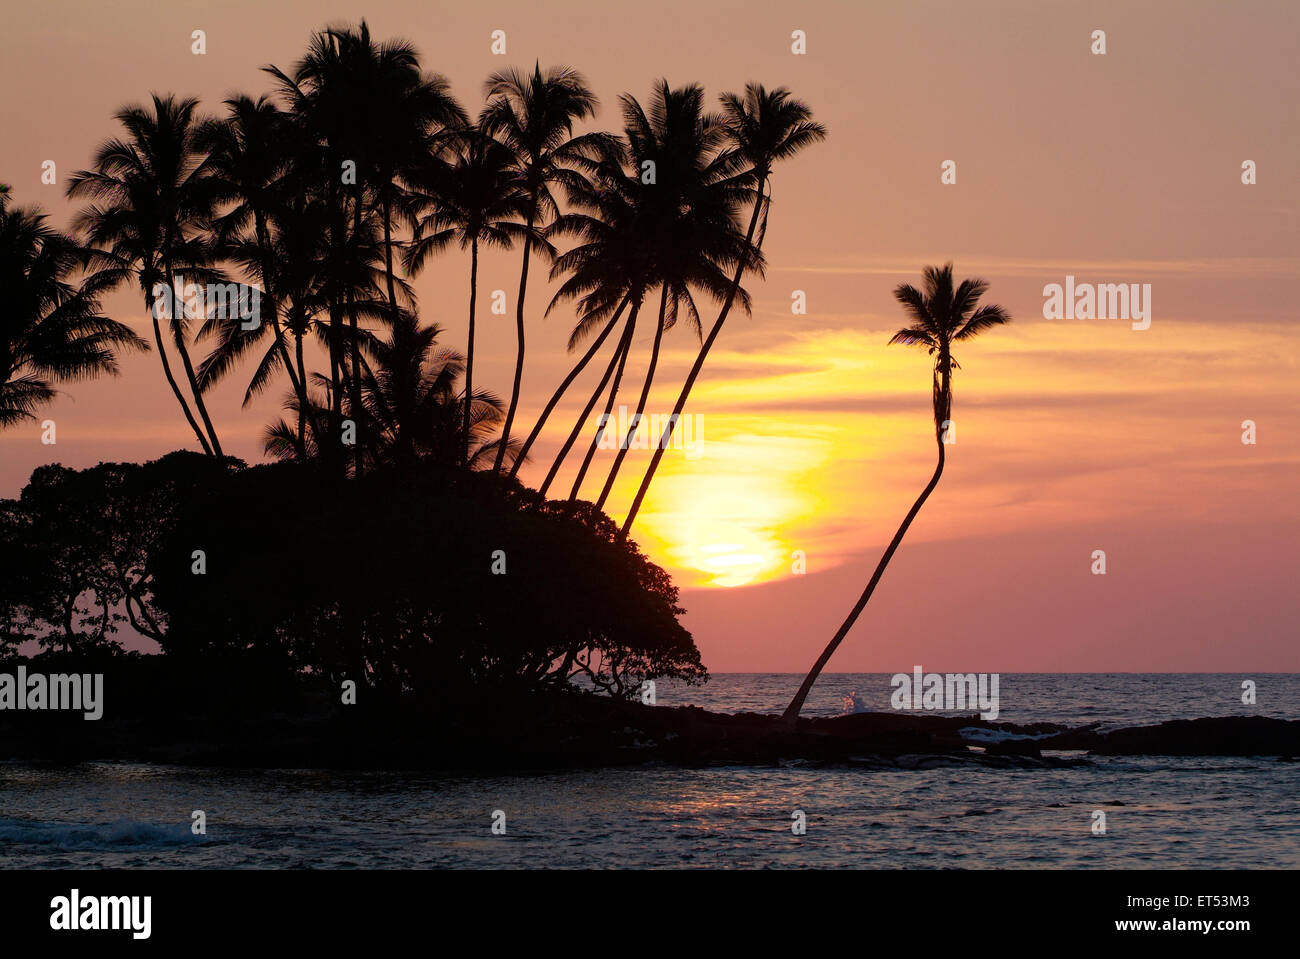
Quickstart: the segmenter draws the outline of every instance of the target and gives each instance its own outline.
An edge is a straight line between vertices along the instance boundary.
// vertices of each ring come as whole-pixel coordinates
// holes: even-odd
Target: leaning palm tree
[[[804,148],[826,138],[826,128],[812,120],[810,108],[783,87],[769,91],[760,84],[747,84],[743,98],[735,94],[723,94],[722,100],[728,138],[735,153],[749,164],[754,201],[746,238],[757,249],[762,247],[771,199],[767,192],[773,166],[777,161],[790,158]],[[732,289],[701,348],[680,392],[667,426],[667,433],[657,445],[621,530],[621,535],[627,535],[640,509],[667,447],[671,432],[682,414],[692,389],[733,305],[747,264],[741,263],[737,267],[732,283]]]
[[[593,160],[618,155],[617,139],[601,132],[573,137],[573,124],[595,114],[598,101],[579,72],[566,67],[551,67],[544,75],[538,62],[531,76],[510,69],[491,75],[486,84],[488,103],[480,119],[480,128],[504,142],[515,154],[515,171],[522,200],[522,218],[526,226],[516,310],[517,353],[512,390],[503,430],[503,441],[493,470],[499,471],[507,451],[520,393],[525,351],[525,302],[534,231],[547,225],[560,212],[552,189],[558,185],[575,186]]]
[[[655,92],[648,115],[632,97],[623,97],[625,122],[634,168],[642,170],[647,162],[655,163],[656,183],[644,189],[643,210],[647,243],[652,251],[654,280],[662,285],[659,318],[652,341],[651,353],[638,402],[596,503],[603,509],[631,446],[647,404],[658,364],[663,335],[683,313],[697,338],[702,334],[693,289],[705,292],[720,303],[739,296],[746,311],[750,308],[748,294],[733,283],[728,269],[763,268],[749,240],[741,236],[736,225],[741,203],[748,197],[748,175],[739,173],[736,153],[727,149],[727,128],[722,117],[705,111],[703,90],[696,84],[673,90],[662,80]]]
[[[116,284],[135,276],[142,290],[154,324],[155,339],[166,378],[204,450],[219,456],[223,454],[189,355],[186,309],[179,309],[176,277],[181,274],[196,280],[217,278],[209,266],[213,256],[203,228],[212,207],[211,169],[197,136],[202,123],[196,114],[198,101],[154,94],[151,107],[127,106],[116,114],[128,137],[107,139],[96,152],[94,169],[73,174],[66,193],[71,197],[97,200],[79,214],[75,223],[100,255],[99,271]],[[159,312],[167,312],[175,350],[180,356],[191,399],[204,425],[200,429],[170,368],[158,321]],[[161,304],[156,300],[155,288],[161,286],[170,292]]]
[[[587,451],[574,477],[569,496],[569,501],[576,501],[588,471],[605,434],[610,428],[614,403],[620,388],[626,363],[631,347],[639,305],[639,300],[634,306],[621,340],[610,362],[614,365],[612,381],[608,379],[608,373],[598,386],[598,392],[607,380],[610,384],[605,407],[597,422],[597,428],[589,443]],[[593,404],[589,402],[588,408],[575,426],[575,431],[580,430],[585,422]],[[666,294],[660,300],[659,329],[663,329],[664,322],[663,310]],[[550,479],[539,488],[539,493],[545,495]],[[559,466],[560,458],[552,467],[552,477]]]
[[[924,268],[925,292],[902,283],[893,293],[912,322],[892,336],[889,343],[924,346],[934,358],[932,382],[933,412],[938,453],[937,465],[931,478],[899,527],[858,601],[810,671],[783,716],[785,722],[794,723],[820,673],[862,612],[912,522],[940,480],[945,462],[945,440],[951,421],[951,375],[959,367],[951,353],[953,342],[970,340],[986,330],[1010,322],[1011,316],[999,305],[976,306],[989,287],[983,279],[967,279],[954,288],[951,262],[941,268],[929,267]]]
[[[536,437],[554,402],[590,358],[626,308],[625,328],[601,376],[537,490],[544,497],[570,451],[589,422],[592,411],[612,378],[608,409],[616,395],[646,293],[652,260],[642,225],[636,178],[626,173],[619,164],[602,164],[592,184],[570,190],[569,201],[575,210],[560,217],[552,227],[552,235],[571,235],[582,241],[555,260],[552,276],[571,273],[555,293],[548,311],[566,299],[577,299],[579,319],[568,340],[571,352],[604,320],[604,329],[556,393],[523,448],[524,454]],[[577,475],[571,499],[576,496],[599,439],[599,430]]]
[[[431,165],[422,173],[412,174],[423,210],[405,254],[406,268],[413,277],[420,272],[429,256],[454,243],[471,252],[468,340],[465,365],[465,397],[472,397],[479,252],[481,246],[509,249],[517,238],[532,242],[523,225],[515,221],[523,202],[512,169],[514,158],[510,150],[498,140],[475,128],[459,134],[457,154],[449,165]],[[463,405],[464,462],[470,462],[471,424],[474,405],[469,399]]]
[[[738,203],[747,193],[743,178],[734,176],[734,158],[720,150],[724,135],[718,118],[703,111],[703,91],[697,84],[674,89],[663,79],[656,84],[648,112],[632,96],[621,97],[631,171],[610,160],[594,168],[592,187],[573,190],[569,200],[580,212],[557,221],[557,230],[592,235],[572,279],[578,281],[591,266],[600,274],[608,270],[586,250],[594,247],[595,257],[612,256],[620,282],[603,294],[607,304],[612,296],[625,295],[631,305],[625,335],[592,399],[588,402],[539,491],[544,494],[580,431],[586,427],[597,396],[611,375],[615,376],[606,409],[612,408],[627,350],[643,295],[660,286],[659,307],[649,364],[637,409],[611,469],[601,504],[608,494],[646,404],[656,368],[664,331],[675,321],[680,304],[699,328],[690,285],[698,285],[718,297],[730,287],[726,268],[742,259],[750,263],[748,247],[733,222]],[[607,421],[607,417],[599,426],[570,493],[574,499]]]
[[[116,354],[118,348],[147,350],[147,344],[127,327],[101,314],[99,299],[104,281],[92,274],[77,285],[75,278],[92,256],[71,239],[46,226],[46,217],[35,208],[9,207],[6,194],[0,193],[0,360],[0,429],[33,417],[33,410],[55,398],[54,382],[118,373]]]
[[[576,303],[578,320],[569,337],[568,350],[573,352],[599,328],[598,334],[553,393],[521,447],[509,475],[514,479],[562,397],[600,350],[630,305],[634,322],[644,290],[638,278],[644,273],[645,247],[639,240],[635,225],[635,207],[630,198],[630,179],[619,175],[616,168],[601,168],[595,184],[569,185],[569,203],[577,208],[557,218],[548,231],[551,237],[572,236],[581,242],[555,259],[551,271],[552,280],[567,274],[544,313],[548,315],[561,303],[572,300]],[[622,338],[599,384],[557,458],[556,464],[566,456],[614,369],[623,343]],[[559,466],[554,465],[540,491],[544,493]]]

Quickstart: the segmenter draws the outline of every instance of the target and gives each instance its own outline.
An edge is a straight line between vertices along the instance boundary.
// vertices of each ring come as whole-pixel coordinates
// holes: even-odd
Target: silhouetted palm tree
[[[497,140],[478,130],[466,130],[457,137],[457,152],[450,165],[430,167],[422,174],[413,174],[423,211],[406,252],[406,267],[412,276],[418,274],[429,256],[454,242],[471,253],[468,340],[465,373],[466,397],[473,396],[473,374],[478,271],[480,246],[510,248],[516,239],[530,240],[523,225],[512,219],[519,215],[522,199],[512,169],[514,159],[510,150]],[[473,403],[465,402],[463,412],[464,460],[469,463]]]
[[[317,313],[328,308],[325,290],[345,287],[350,316],[389,320],[391,312],[381,298],[379,282],[385,277],[410,300],[408,285],[377,266],[380,249],[376,212],[368,207],[346,236],[342,261],[334,265],[325,238],[331,221],[323,192],[311,189],[285,159],[294,153],[292,142],[299,129],[266,99],[255,102],[242,97],[229,100],[233,115],[227,120],[213,121],[204,128],[219,198],[230,207],[213,224],[220,253],[262,284],[268,295],[270,321],[246,330],[240,316],[210,318],[205,330],[219,335],[220,343],[199,368],[198,379],[204,389],[231,370],[238,359],[272,334],[245,393],[245,405],[268,384],[278,364],[285,366],[298,401],[300,435],[306,430],[303,412],[310,407],[301,343],[310,330],[328,344],[332,334],[341,341],[334,354],[352,354],[359,370],[361,361],[356,349],[363,349],[369,335],[361,329],[338,327],[331,332],[314,321]],[[289,357],[289,337],[293,337],[296,363]],[[351,375],[338,374],[351,384]]]
[[[9,207],[7,194],[0,192],[0,429],[33,417],[33,411],[56,396],[53,382],[95,377],[102,373],[117,375],[116,348],[148,350],[147,344],[127,327],[101,314],[99,299],[105,281],[91,274],[78,285],[74,278],[93,257],[70,238],[45,225],[46,217],[35,208]]]
[[[199,368],[198,381],[205,390],[225,373],[240,355],[271,333],[272,340],[246,392],[245,405],[267,381],[278,358],[289,377],[294,392],[305,404],[307,387],[290,356],[280,318],[276,254],[273,238],[273,224],[282,205],[288,161],[285,144],[293,136],[293,127],[269,98],[240,95],[226,99],[227,117],[207,122],[200,132],[200,143],[208,152],[215,199],[229,207],[213,224],[218,250],[261,281],[267,307],[262,313],[269,321],[246,331],[239,317],[227,317],[221,332],[221,343]]]
[[[374,432],[378,439],[374,453],[377,462],[403,466],[421,459],[455,467],[462,461],[460,438],[463,427],[463,398],[456,387],[465,370],[465,359],[453,350],[438,348],[436,342],[442,330],[436,325],[421,328],[408,314],[394,324],[389,337],[373,345],[371,367],[362,383],[367,415],[375,422]],[[480,391],[475,394],[471,414],[471,469],[487,469],[499,444],[493,437],[502,417],[502,403],[494,395]]]
[[[576,501],[587,472],[607,430],[611,430],[613,406],[619,391],[635,328],[635,321],[639,308],[639,302],[633,310],[611,362],[615,366],[603,413],[597,421],[597,429],[593,434],[586,453],[574,478],[569,495],[569,501]],[[588,403],[588,408],[575,426],[574,438],[585,423],[592,404]],[[665,297],[661,295],[659,322],[662,329]],[[552,467],[552,477],[562,461],[558,459]],[[539,491],[544,495],[548,484],[543,484]],[[601,386],[609,379],[608,369]]]
[[[392,220],[394,207],[406,207],[409,197],[398,175],[409,169],[421,170],[450,134],[462,129],[467,121],[463,110],[450,93],[450,83],[440,75],[423,76],[415,48],[405,40],[374,41],[364,19],[356,30],[334,28],[338,49],[337,63],[328,63],[323,78],[332,139],[356,165],[357,175],[349,191],[353,237],[351,272],[363,276],[367,259],[354,259],[363,248],[354,240],[361,235],[367,204],[373,205],[379,219],[388,305],[387,321],[395,321],[399,308],[393,262]],[[359,344],[360,293],[350,283],[344,290],[352,340]],[[351,353],[352,405],[361,405],[360,354]],[[359,472],[363,446],[358,444],[356,466]],[[401,289],[411,303],[409,287]],[[364,311],[373,314],[373,302]]]
[[[368,439],[366,452],[371,463],[409,469],[424,461],[450,467],[464,464],[463,423],[464,398],[457,385],[465,369],[464,359],[458,352],[437,348],[439,326],[422,327],[405,311],[390,325],[387,336],[373,339],[368,345],[368,359],[361,374],[364,409],[358,412],[345,405],[345,413],[366,425],[362,432]],[[480,470],[491,467],[499,441],[492,438],[502,418],[502,402],[490,393],[478,392],[474,397],[471,413],[471,448],[469,469]],[[314,439],[304,448],[298,445],[291,426],[282,420],[267,429],[266,451],[279,459],[299,460],[316,458],[318,447]],[[328,399],[313,400],[309,419],[323,425]],[[317,386],[327,392],[330,387],[328,379],[317,375]],[[287,406],[297,412],[296,397],[289,396]],[[312,429],[313,436],[321,432],[319,427]]]
[[[959,367],[951,353],[952,343],[971,339],[988,329],[1010,322],[1010,315],[999,305],[976,306],[989,286],[983,279],[966,279],[954,289],[952,263],[941,268],[927,267],[923,271],[925,292],[907,284],[898,285],[894,294],[913,323],[894,334],[888,342],[924,346],[933,357],[932,398],[938,458],[934,473],[895,534],[858,601],[812,668],[784,714],[786,722],[794,723],[820,673],[863,610],[913,520],[940,480],[945,462],[945,436],[951,421],[951,374]],[[931,598],[935,602],[942,601],[937,593]]]
[[[280,95],[285,99],[294,134],[287,145],[290,165],[289,174],[300,196],[318,198],[323,221],[321,294],[328,317],[328,332],[325,338],[329,353],[329,431],[337,438],[342,416],[342,393],[343,297],[341,291],[347,216],[343,204],[342,178],[344,171],[345,147],[333,116],[339,109],[330,110],[334,84],[327,88],[326,79],[339,71],[339,41],[330,29],[312,35],[306,54],[289,73],[271,64],[263,69],[277,80]],[[328,463],[341,465],[341,450],[332,442],[319,451]],[[300,399],[297,405],[300,424],[309,419]]]
[[[153,95],[152,110],[138,106],[125,107],[115,115],[127,130],[127,139],[107,139],[96,151],[94,170],[76,172],[69,181],[68,196],[98,200],[79,214],[75,223],[101,255],[99,272],[116,284],[136,276],[154,324],[155,339],[168,383],[204,450],[221,456],[221,447],[204,402],[188,352],[188,329],[176,282],[178,272],[194,280],[215,280],[216,274],[208,268],[212,257],[203,229],[214,199],[209,182],[211,169],[197,142],[197,100]],[[164,305],[174,307],[167,310],[174,345],[181,358],[193,402],[205,427],[200,429],[171,371],[158,322],[158,314]],[[158,304],[154,290],[160,284],[171,293]]]
[[[805,147],[826,138],[826,128],[811,119],[811,110],[782,87],[769,91],[760,84],[747,84],[744,98],[728,93],[722,97],[728,139],[734,149],[749,165],[755,199],[745,241],[761,249],[765,233],[770,198],[766,192],[774,162],[791,157]],[[623,536],[627,535],[639,511],[663,456],[673,429],[681,416],[691,391],[728,315],[747,265],[741,262],[737,267],[729,294],[685,381],[666,428],[667,434],[657,446],[621,530]]]
[[[408,466],[433,446],[435,407],[453,404],[454,386],[464,370],[463,358],[449,350],[435,348],[441,330],[436,324],[422,328],[408,314],[393,324],[388,338],[375,345],[371,364],[362,382],[366,412],[375,427],[367,433],[375,437],[373,453],[376,460]]]
[[[348,364],[331,365],[330,375],[321,379],[310,376],[305,369],[304,345],[309,338],[320,343],[330,355],[354,359],[363,380],[366,372],[365,354],[379,341],[370,329],[359,326],[354,340],[351,326],[338,323],[331,294],[346,286],[350,314],[385,326],[393,320],[382,288],[385,274],[380,257],[381,245],[378,216],[368,210],[359,233],[348,231],[343,262],[335,270],[328,227],[334,218],[324,197],[290,191],[276,214],[272,242],[285,336],[292,339],[298,382],[323,386],[318,392],[326,405],[317,411],[318,399],[309,395],[306,405],[299,396],[285,406],[298,414],[297,458],[316,458],[305,451],[314,448],[328,469],[339,468],[340,422],[357,408],[351,397],[358,394]],[[244,402],[266,385],[273,362],[274,344],[264,353]],[[237,258],[247,271],[257,276],[256,255],[243,254]],[[363,454],[366,441],[364,420],[353,417]],[[406,282],[398,279],[398,289],[409,296]],[[223,359],[215,352],[207,362]],[[401,310],[398,318],[409,317],[409,311]],[[234,336],[256,336],[236,330]]]
[[[645,291],[662,286],[659,312],[642,396],[610,473],[615,476],[644,408],[657,364],[663,331],[675,320],[680,305],[699,324],[689,286],[698,285],[717,295],[729,288],[728,276],[719,268],[747,255],[747,249],[734,223],[735,203],[746,194],[743,181],[733,175],[734,160],[719,151],[723,133],[716,118],[703,112],[703,91],[696,85],[672,89],[662,80],[656,85],[648,114],[632,96],[621,97],[631,172],[618,163],[605,161],[596,167],[592,187],[577,186],[569,199],[580,212],[560,218],[555,230],[591,238],[573,266],[581,290],[593,278],[612,272],[614,283],[604,279],[603,303],[618,295],[627,296],[632,306],[620,350],[627,349]],[[616,352],[597,390],[580,416],[539,491],[544,494],[580,430],[586,427],[594,402],[612,373],[622,368],[625,357]],[[570,496],[575,496],[605,423],[599,426]],[[611,409],[618,382],[617,377],[606,407]]]
[[[525,350],[525,305],[530,255],[536,243],[531,241],[536,228],[543,228],[560,212],[552,188],[557,185],[576,186],[591,161],[618,155],[617,139],[602,133],[573,136],[573,123],[594,115],[598,102],[580,73],[565,67],[552,67],[543,75],[539,62],[529,77],[511,68],[493,75],[486,83],[488,103],[480,119],[480,129],[505,143],[515,153],[515,173],[522,200],[522,219],[525,225],[521,271],[516,307],[517,352],[512,390],[503,431],[503,440],[494,469],[499,471],[507,450],[520,394]]]
[[[330,326],[319,319],[329,315],[328,289],[330,281],[325,273],[330,266],[328,228],[331,217],[322,198],[307,191],[286,190],[274,211],[270,258],[274,266],[276,286],[285,330],[295,343],[293,351],[297,382],[302,388],[293,407],[298,416],[297,443],[301,458],[306,458],[308,417],[312,404],[308,394],[309,378],[305,365],[304,344],[309,337],[330,348]],[[260,251],[241,257],[241,261],[251,273],[262,260]],[[324,408],[328,418],[331,406]]]
[[[288,421],[281,419],[269,424],[264,432],[264,452],[278,460],[303,463],[328,461],[324,448],[326,443],[333,445],[336,439],[331,441],[333,400],[330,395],[333,385],[330,378],[320,373],[312,373],[309,377],[308,403],[304,406],[297,395],[291,392],[286,395],[284,408],[292,412],[299,426],[295,429]],[[316,392],[311,391],[310,386],[316,386]]]
[[[552,236],[572,236],[581,241],[553,262],[551,278],[567,275],[548,305],[546,316],[562,302],[576,300],[578,320],[568,340],[568,351],[573,352],[598,326],[601,330],[549,399],[517,456],[509,476],[514,478],[560,399],[602,347],[629,305],[638,310],[642,293],[635,279],[643,273],[646,251],[636,236],[633,224],[635,209],[629,198],[630,186],[615,168],[602,171],[596,184],[586,185],[575,183],[568,186],[569,200],[576,208],[557,218],[547,233]],[[620,338],[615,354],[541,489],[543,495],[564,456],[579,434],[605,383],[612,374],[625,338]]]
[[[422,78],[415,52],[405,41],[374,42],[364,19],[358,27],[330,27],[313,35],[306,53],[290,73],[268,66],[289,105],[300,135],[295,138],[292,162],[296,183],[319,194],[328,212],[329,265],[324,291],[329,313],[331,430],[338,438],[346,377],[353,407],[360,408],[361,359],[359,349],[365,337],[359,325],[359,315],[376,313],[368,291],[356,288],[358,282],[368,285],[373,262],[385,260],[390,297],[381,319],[390,317],[396,306],[396,290],[392,278],[391,204],[396,191],[392,181],[395,165],[408,160],[411,147],[425,136],[423,108],[458,110],[445,94],[445,80]],[[380,225],[364,222],[377,205],[382,215],[385,242],[378,241]],[[353,470],[360,471],[363,444],[357,444]],[[331,442],[327,456],[337,460],[339,450]],[[438,108],[429,107],[429,99],[438,101]]]
[[[378,44],[369,43],[368,30],[362,21],[363,42],[358,43],[357,67],[347,76],[359,103],[364,103],[356,132],[362,177],[372,191],[382,225],[386,288],[391,314],[395,317],[399,310],[394,270],[393,222],[395,213],[409,214],[411,197],[405,179],[409,172],[423,169],[431,158],[440,157],[457,134],[467,126],[466,113],[450,92],[450,82],[440,74],[422,75],[416,50],[404,40],[393,40]]]
[[[634,170],[644,170],[647,163],[654,163],[655,182],[642,187],[642,227],[653,256],[652,277],[662,288],[659,316],[641,392],[626,435],[622,438],[596,505],[603,508],[633,441],[646,407],[657,368],[663,334],[683,312],[697,336],[701,335],[699,317],[692,290],[702,290],[721,303],[737,294],[748,311],[748,295],[731,281],[728,268],[761,267],[755,251],[735,226],[740,204],[747,196],[747,175],[739,174],[736,154],[723,149],[727,132],[721,116],[704,112],[704,92],[697,84],[673,90],[662,80],[654,93],[649,116],[632,97],[623,97],[625,125]]]
[[[595,172],[594,182],[572,186],[568,198],[574,209],[557,219],[550,232],[557,236],[572,236],[582,241],[556,259],[551,275],[570,274],[553,297],[548,312],[564,300],[577,299],[579,317],[567,344],[572,351],[603,319],[608,324],[551,401],[521,452],[521,460],[560,394],[589,360],[627,307],[624,331],[601,377],[573,425],[538,490],[544,497],[571,448],[590,421],[590,415],[610,379],[621,374],[643,302],[651,262],[650,249],[640,229],[635,181],[616,163],[603,163]],[[590,450],[576,480],[579,485],[595,450]],[[610,402],[618,389],[616,379]]]

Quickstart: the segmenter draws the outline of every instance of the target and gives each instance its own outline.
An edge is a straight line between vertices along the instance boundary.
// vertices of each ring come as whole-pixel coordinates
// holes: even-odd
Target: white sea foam
[[[1011,741],[1041,740],[1057,734],[1056,733],[1030,734],[1020,734],[1004,730],[981,727],[964,727],[958,731],[963,739],[969,742],[984,744]]]

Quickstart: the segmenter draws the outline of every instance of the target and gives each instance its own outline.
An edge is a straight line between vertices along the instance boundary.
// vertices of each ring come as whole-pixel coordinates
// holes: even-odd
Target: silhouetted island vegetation
[[[209,765],[502,771],[655,762],[686,764],[808,762],[911,769],[970,763],[996,767],[1059,766],[1088,762],[1080,753],[1300,755],[1300,723],[1258,718],[1208,719],[1113,731],[908,713],[867,713],[790,722],[775,715],[723,715],[696,708],[644,704],[636,693],[647,679],[701,682],[708,679],[669,578],[591,504],[547,500],[512,479],[426,461],[344,480],[312,465],[292,462],[254,466],[182,450],[145,464],[105,463],[81,471],[53,465],[38,468],[18,499],[0,501],[0,674],[102,674],[101,718],[89,720],[78,710],[0,710],[0,758],[48,761],[127,760]],[[130,630],[158,645],[155,655],[122,647]],[[977,744],[961,732],[972,727],[998,731]]]
[[[296,60],[263,66],[265,93],[234,92],[211,113],[195,98],[159,91],[115,111],[113,130],[63,186],[78,207],[67,234],[0,184],[0,428],[38,426],[52,445],[56,421],[37,418],[68,382],[119,373],[122,354],[151,351],[197,450],[142,464],[106,463],[85,471],[45,465],[0,516],[0,650],[104,661],[131,690],[132,676],[152,675],[160,697],[185,688],[196,702],[234,704],[331,702],[348,683],[360,709],[412,709],[421,717],[455,714],[459,707],[570,692],[576,678],[594,693],[627,698],[647,679],[705,680],[698,650],[678,620],[677,587],[628,537],[665,447],[658,448],[621,525],[603,510],[642,419],[668,331],[684,328],[700,345],[675,407],[674,425],[730,312],[750,311],[743,279],[762,275],[774,169],[827,136],[809,107],[785,88],[750,82],[711,101],[700,84],[654,80],[649,96],[619,95],[614,129],[593,128],[602,104],[582,73],[568,65],[504,67],[484,79],[480,104],[463,103],[406,39],[374,37],[365,20],[313,30]],[[490,292],[513,316],[514,372],[508,403],[475,381],[483,255],[518,255],[518,287]],[[245,404],[278,385],[285,414],[265,426],[262,449],[274,462],[251,466],[228,457],[208,402],[216,385],[241,376]],[[520,417],[527,327],[560,307],[571,312],[571,366],[528,430]],[[579,495],[607,426],[591,420],[598,401],[612,409],[635,341],[648,331],[652,345],[633,418],[593,505]],[[536,492],[517,481],[553,413],[587,366],[606,367]],[[464,352],[449,347],[410,283],[439,256],[458,256],[469,285],[435,291],[438,315],[468,307]],[[105,312],[107,296],[131,290],[147,312],[142,335]],[[125,626],[159,645],[158,658],[120,657],[115,633]],[[566,499],[546,495],[562,465],[587,450]]]
[[[0,759],[125,759],[245,765],[503,769],[633,762],[839,762],[919,768],[965,761],[999,765],[1068,763],[1041,750],[1299,752],[1294,725],[1257,718],[1105,733],[909,714],[800,719],[808,692],[871,598],[897,548],[942,475],[953,404],[954,349],[1012,319],[1001,306],[981,302],[989,283],[935,265],[893,291],[907,319],[891,340],[929,353],[937,464],[852,608],[780,717],[646,705],[636,696],[647,681],[708,679],[670,578],[629,537],[678,421],[732,310],[750,312],[745,279],[763,277],[774,170],[828,135],[791,90],[750,82],[710,104],[700,84],[654,81],[649,98],[619,96],[617,130],[590,129],[601,104],[581,73],[569,66],[506,68],[487,77],[477,113],[403,39],[375,39],[364,21],[318,29],[291,66],[264,66],[269,93],[234,93],[211,115],[193,98],[163,92],[117,110],[115,129],[65,185],[79,207],[67,234],[0,183],[0,429],[38,427],[52,444],[57,423],[38,419],[68,382],[120,372],[121,354],[151,350],[195,448],[141,463],[38,467],[17,499],[0,501],[0,673],[103,674],[103,717],[89,721],[79,711],[0,709]],[[482,254],[517,252],[520,276],[509,297],[515,364],[508,401],[475,384]],[[694,360],[620,524],[605,511],[646,413],[667,334],[681,327],[694,337]],[[265,427],[266,463],[250,465],[227,455],[207,403],[215,386],[239,373],[246,402],[279,385],[285,414]],[[528,327],[559,307],[572,310],[571,364],[528,429],[521,400]],[[443,347],[443,327],[422,314],[411,280],[445,254],[458,255],[469,279],[464,352]],[[634,347],[650,343],[632,418],[607,467],[595,462]],[[582,405],[536,491],[518,478],[571,389]],[[106,297],[130,289],[145,309],[144,336],[104,312]],[[1007,734],[974,749],[960,731],[990,725]],[[571,456],[581,462],[566,494],[548,495]],[[460,286],[436,291],[441,312],[464,301]],[[132,632],[158,648],[127,651],[121,640]],[[601,488],[593,503],[581,498],[588,477]],[[579,376],[604,369],[593,389]]]

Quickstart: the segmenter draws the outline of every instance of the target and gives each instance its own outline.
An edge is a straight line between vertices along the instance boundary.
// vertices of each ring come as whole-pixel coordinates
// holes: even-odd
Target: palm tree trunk
[[[301,460],[305,461],[307,457],[306,452],[305,440],[307,405],[306,375],[304,362],[303,339],[303,334],[295,331],[295,351],[298,370],[298,378],[302,386],[299,396],[298,441],[299,451]]]
[[[557,455],[545,480],[538,491],[543,497],[577,438],[589,421],[591,412],[613,373],[621,353],[630,348],[631,339],[640,305],[639,301],[634,303],[618,348],[608,364],[602,377],[577,420],[568,438]]]
[[[625,297],[604,328],[583,356],[568,374],[549,400],[521,449],[512,466],[509,476],[514,478],[525,461],[528,452],[536,440],[550,415],[568,388],[596,354],[616,325],[618,320],[628,303],[629,298]]]
[[[463,421],[464,465],[468,468],[470,457],[470,444],[471,412],[473,400],[473,375],[478,254],[478,244],[476,236],[471,242],[471,283],[469,308],[468,345],[466,357],[466,383]]]
[[[262,255],[262,275],[271,314],[273,330],[281,360],[291,381],[291,385],[296,395],[301,399],[303,391],[284,342],[280,321],[279,308],[271,278],[272,265],[269,253],[269,232],[266,227],[263,214],[258,210],[255,214],[255,226]]]
[[[331,291],[329,309],[330,313],[329,344],[330,372],[330,437],[324,448],[324,455],[332,474],[337,467],[339,472],[345,472],[346,468],[341,445],[342,413],[342,378],[343,360],[342,356],[343,314],[342,304],[336,288]]]
[[[391,213],[391,202],[389,197],[385,196],[383,203],[383,220],[387,290],[390,308],[392,315],[390,321],[395,323],[398,309],[396,300],[392,250]]]
[[[783,714],[785,724],[794,725],[806,699],[822,670],[852,627],[868,602],[888,565],[914,519],[939,482],[945,463],[945,445],[943,441],[941,415],[946,420],[951,401],[949,390],[949,374],[944,372],[941,387],[937,382],[934,399],[938,461],[932,477],[912,506],[880,560],[869,582],[848,616],[807,675],[795,696]]]
[[[156,300],[152,291],[146,290],[146,305],[152,320],[156,344],[166,379],[184,413],[186,419],[199,441],[204,453],[211,455],[212,450],[208,440],[194,417],[174,376],[167,355],[157,312]],[[171,310],[175,311],[175,295],[173,287],[171,298]]]
[[[694,384],[700,373],[710,351],[719,334],[732,306],[740,285],[745,265],[743,260],[738,266],[727,298],[687,377],[667,424],[664,434],[657,446],[620,532],[621,537],[626,538],[643,502],[670,440],[672,432],[680,418]],[[756,186],[759,198],[756,202],[746,236],[746,247],[752,244],[761,212],[767,201],[764,195],[767,180],[764,175]]]
[[[183,328],[180,321],[183,317],[184,308],[181,309],[181,315],[177,317],[175,282],[171,264],[169,260],[165,264],[165,271],[169,287],[172,291],[172,314],[171,321],[173,336],[197,409],[211,442],[211,452],[219,458],[224,455],[216,433],[202,397],[184,339]]]
[[[575,478],[569,498],[570,502],[576,500],[587,471],[599,445],[601,438],[609,427],[609,422],[615,399],[619,389],[627,358],[630,352],[630,343],[626,336],[620,341],[618,353],[618,364],[603,413],[583,461]]]
[[[664,329],[665,308],[668,291],[666,283],[661,294],[658,322],[653,341],[651,355],[635,414],[629,425],[628,432],[618,450],[597,503],[597,508],[603,509],[624,460],[637,431],[646,407],[658,361]]]
[[[330,387],[330,437],[321,452],[332,474],[346,472],[345,456],[341,442],[342,421],[343,319],[343,302],[339,286],[347,272],[344,257],[346,222],[346,211],[340,198],[340,191],[336,179],[330,178],[330,243],[332,262],[328,275],[330,325],[329,331]]]
[[[355,429],[359,431],[363,408],[362,404],[360,370],[360,354],[361,350],[358,319],[355,300],[355,284],[350,281],[346,287],[346,293],[351,343],[351,361],[350,406]],[[361,231],[363,199],[359,189],[354,199],[353,222],[353,242],[358,245]],[[354,436],[354,477],[361,478],[363,471],[364,444],[359,436]],[[356,277],[358,281],[362,274],[359,245],[357,249]]]
[[[493,469],[493,473],[499,473],[508,444],[520,394],[525,351],[524,307],[531,249],[531,236],[535,220],[536,204],[535,199],[530,208],[525,236],[516,312],[517,342],[517,353],[511,397],[505,420],[501,439]]]

